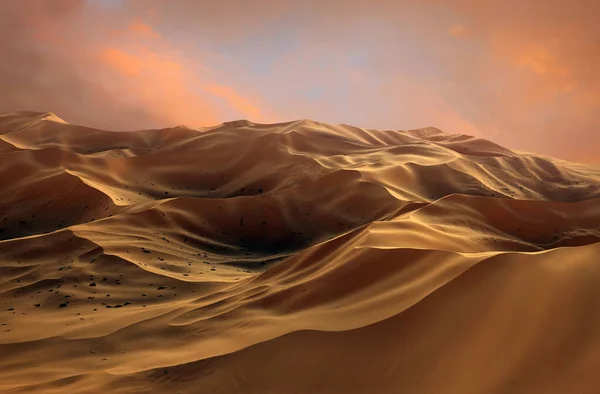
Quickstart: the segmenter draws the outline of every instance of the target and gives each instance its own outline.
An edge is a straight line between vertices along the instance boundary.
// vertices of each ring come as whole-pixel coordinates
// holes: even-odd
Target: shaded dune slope
[[[329,125],[307,120],[268,125],[239,121],[198,129],[182,126],[169,129],[117,133],[70,125],[51,113],[22,112],[0,115],[0,350],[0,392],[61,393],[131,392],[232,393],[472,393],[594,393],[600,382],[594,371],[600,361],[598,301],[600,297],[600,166],[586,166],[531,154],[519,154],[480,138],[447,134],[433,128],[405,131],[367,130],[345,125]]]

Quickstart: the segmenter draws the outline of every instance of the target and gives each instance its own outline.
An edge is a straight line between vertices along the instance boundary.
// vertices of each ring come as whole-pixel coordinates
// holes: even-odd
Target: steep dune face
[[[511,151],[486,140],[447,134],[433,128],[405,131],[367,130],[345,125],[329,125],[307,120],[270,125],[239,121],[202,129],[181,126],[170,129],[116,133],[70,125],[53,114],[22,112],[0,116],[0,391],[40,393],[163,392],[200,393],[595,393],[600,382],[595,372],[600,359],[600,287],[600,168]]]

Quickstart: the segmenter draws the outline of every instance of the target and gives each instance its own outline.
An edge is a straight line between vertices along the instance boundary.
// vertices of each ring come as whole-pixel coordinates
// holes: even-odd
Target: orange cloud
[[[22,0],[0,2],[0,37],[0,52],[8,60],[0,63],[0,110],[28,109],[55,112],[66,119],[99,127],[122,128],[161,127],[176,123],[206,124],[241,117],[284,120],[306,118],[384,128],[431,125],[454,131],[480,134],[510,147],[573,159],[599,157],[600,135],[595,131],[600,110],[600,84],[597,15],[598,1],[508,0],[504,4],[470,0],[379,1],[353,0],[342,2],[272,0],[212,2],[209,8],[203,0],[178,0],[176,8],[169,0],[127,0],[118,7],[99,7],[100,1],[72,0]]]
[[[462,25],[458,24],[456,25],[452,25],[449,30],[449,32],[452,36],[457,37],[462,37],[468,35],[469,31],[469,29]]]
[[[144,65],[143,60],[137,57],[115,48],[109,48],[100,53],[101,59],[107,64],[120,72],[120,73],[131,76],[139,76]]]
[[[215,85],[210,85],[203,88],[208,92],[227,101],[231,106],[252,120],[258,121],[262,121],[263,115],[261,111],[257,106],[252,104],[248,99],[239,94],[236,90],[229,86]]]
[[[140,21],[133,21],[128,27],[129,32],[139,36],[144,37],[151,39],[157,39],[161,37],[151,26]]]
[[[0,112],[23,110],[50,111],[57,113],[69,122],[116,130],[161,127],[183,124],[198,126],[213,125],[234,117],[250,116],[255,118],[262,116],[263,111],[251,100],[239,93],[229,80],[218,80],[215,72],[181,50],[181,43],[174,43],[157,32],[154,27],[161,19],[162,10],[158,7],[150,7],[131,13],[120,7],[106,7],[83,0],[54,0],[50,2],[35,0],[21,0],[17,2],[0,2],[0,35],[9,39],[0,41],[0,51],[10,62],[0,62],[0,83],[3,87],[3,93],[0,97]],[[202,86],[220,86],[225,88],[208,91]]]
[[[578,86],[578,82],[574,78],[571,70],[563,65],[565,63],[563,59],[559,59],[556,54],[551,53],[549,50],[542,46],[534,45],[526,48],[524,54],[515,56],[515,63],[519,66],[525,67],[541,78],[545,79],[545,85],[552,94],[563,92],[569,92],[573,90]]]
[[[116,48],[108,48],[101,52],[101,57],[109,67],[118,72],[121,77],[115,81],[120,91],[119,97],[147,108],[152,108],[156,120],[162,123],[189,124],[195,126],[205,126],[219,123],[218,111],[205,98],[193,90],[193,86],[198,86],[196,78],[191,71],[187,70],[179,61],[164,54],[159,54],[147,49],[132,51]]]
[[[262,117],[262,111],[247,98],[243,96],[232,87],[222,85],[213,81],[208,82],[201,72],[202,68],[198,67],[175,51],[171,43],[167,41],[150,26],[138,18],[125,28],[118,31],[119,45],[102,49],[99,57],[107,66],[120,74],[122,78],[118,80],[120,96],[146,108],[153,108],[154,118],[161,123],[183,123],[195,126],[203,126],[212,125],[224,120],[220,114],[229,107],[242,116],[247,116],[256,119]],[[212,98],[216,97],[222,99],[221,106]]]

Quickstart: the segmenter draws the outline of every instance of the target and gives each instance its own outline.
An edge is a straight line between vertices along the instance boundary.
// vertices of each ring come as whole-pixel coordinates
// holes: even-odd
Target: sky
[[[0,0],[0,113],[21,110],[52,112],[71,123],[112,130],[131,130],[168,127],[183,124],[202,128],[237,119],[268,123],[305,119],[377,129],[409,129],[432,126],[448,132],[484,137],[509,148],[548,155],[579,162],[600,163],[600,23],[600,0],[507,0],[503,1],[471,0],[210,0]]]

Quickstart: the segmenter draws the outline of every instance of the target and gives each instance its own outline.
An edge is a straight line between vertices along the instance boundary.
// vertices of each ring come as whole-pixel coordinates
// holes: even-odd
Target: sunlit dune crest
[[[411,130],[378,130],[304,120],[267,125],[240,120],[209,127],[182,126],[157,130],[111,132],[67,123],[54,113],[16,112],[0,116],[0,393],[69,393],[594,393],[600,385],[597,369],[600,359],[600,166],[579,164],[509,149],[484,139],[430,128]],[[213,86],[212,91],[252,115],[259,110],[225,87]],[[140,24],[131,28],[141,34],[153,33]]]

